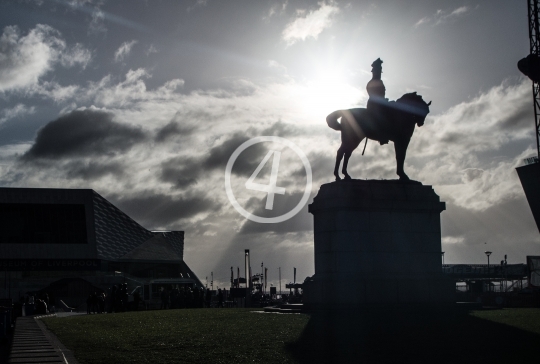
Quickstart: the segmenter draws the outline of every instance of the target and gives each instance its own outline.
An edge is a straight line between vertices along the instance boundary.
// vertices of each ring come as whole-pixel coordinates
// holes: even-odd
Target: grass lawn
[[[185,309],[176,310],[152,311],[42,319],[46,324],[75,355],[81,363],[324,363],[358,362],[363,363],[506,363],[537,362],[540,342],[540,309],[514,309],[474,311],[467,314],[431,314],[427,313],[405,314],[401,313],[387,314],[383,311],[360,317],[348,315],[337,316],[330,319],[316,316],[255,313],[248,309]],[[336,325],[340,328],[335,340],[329,340],[328,335]]]
[[[476,311],[472,312],[472,316],[498,323],[514,327],[537,334],[540,334],[540,309],[534,308],[523,308],[519,309],[510,309],[486,311]]]
[[[194,363],[284,363],[291,362],[291,355],[286,352],[284,344],[298,339],[310,317],[305,315],[286,315],[255,313],[248,309],[181,309],[177,310],[167,310],[79,316],[63,318],[48,318],[43,320],[46,324],[59,338],[65,346],[73,350],[80,363],[173,363],[185,362]]]

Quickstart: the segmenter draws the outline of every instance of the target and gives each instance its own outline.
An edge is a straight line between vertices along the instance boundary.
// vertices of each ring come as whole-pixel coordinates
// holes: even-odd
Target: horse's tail
[[[338,110],[333,112],[327,116],[326,121],[329,127],[335,130],[341,131],[341,125],[338,121],[339,118],[343,116],[341,110]]]

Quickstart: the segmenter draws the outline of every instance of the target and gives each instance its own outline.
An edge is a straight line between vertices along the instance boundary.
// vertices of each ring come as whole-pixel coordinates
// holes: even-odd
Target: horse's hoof
[[[352,180],[352,179],[349,175],[345,176],[344,180],[345,179],[346,180]]]
[[[339,181],[342,179],[338,176],[336,176],[335,181]]]

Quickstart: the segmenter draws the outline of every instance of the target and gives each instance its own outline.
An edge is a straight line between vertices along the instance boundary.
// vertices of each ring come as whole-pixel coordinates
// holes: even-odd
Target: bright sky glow
[[[521,76],[515,64],[529,52],[526,2],[505,0],[391,1],[366,2],[277,0],[273,2],[198,0],[181,1],[105,0],[45,1],[0,1],[0,182],[5,187],[93,188],[148,229],[186,230],[185,260],[201,279],[213,270],[217,286],[227,285],[230,266],[242,265],[243,249],[251,249],[252,259],[263,261],[272,273],[270,281],[277,285],[277,267],[281,266],[284,282],[292,279],[292,267],[297,267],[299,280],[314,273],[312,219],[306,208],[291,220],[277,224],[256,224],[246,220],[230,205],[223,186],[225,165],[232,152],[248,139],[260,136],[277,136],[291,140],[304,151],[313,169],[312,199],[321,184],[331,182],[335,154],[340,142],[339,133],[327,127],[325,118],[333,110],[365,106],[372,62],[379,57],[383,60],[383,78],[390,101],[414,90],[433,103],[425,125],[414,132],[405,166],[410,177],[432,186],[448,206],[441,216],[445,263],[484,263],[487,248],[498,259],[508,253],[509,262],[525,262],[525,255],[539,255],[540,238],[514,169],[535,150],[530,81]],[[357,150],[350,159],[349,172],[354,178],[395,179],[393,146],[369,142],[364,156]],[[273,212],[280,214],[298,202],[306,179],[300,162],[282,150],[277,186],[286,188],[286,195],[274,194]],[[241,189],[267,153],[265,148],[250,148],[240,160],[232,180],[233,188]],[[259,191],[243,191],[238,200],[254,211],[264,211],[267,195]],[[267,172],[263,167],[260,177],[263,184]]]

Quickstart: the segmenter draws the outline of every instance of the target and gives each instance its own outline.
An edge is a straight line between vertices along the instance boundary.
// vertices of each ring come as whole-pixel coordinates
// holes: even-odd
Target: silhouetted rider
[[[366,108],[372,117],[372,122],[376,123],[388,116],[389,108],[388,109],[389,104],[388,99],[385,98],[385,93],[386,89],[384,84],[381,79],[383,61],[379,58],[372,63],[372,79],[367,83],[366,89],[369,96]],[[387,144],[389,140],[381,140],[379,144]]]
[[[384,84],[381,79],[382,69],[382,65],[383,61],[379,58],[372,63],[372,79],[368,83],[366,87],[369,97],[367,108],[370,109],[373,104],[381,103],[386,101],[385,96],[385,92],[386,90]]]

